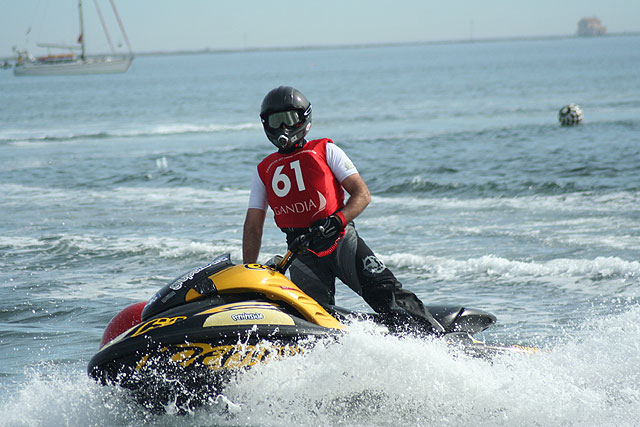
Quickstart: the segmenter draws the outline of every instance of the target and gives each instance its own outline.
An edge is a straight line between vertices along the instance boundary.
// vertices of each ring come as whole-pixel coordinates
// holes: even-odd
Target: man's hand
[[[312,226],[312,228],[322,227],[323,229],[319,236],[325,238],[329,238],[334,236],[338,234],[345,228],[346,224],[346,218],[341,212],[337,212],[337,213],[316,222]]]

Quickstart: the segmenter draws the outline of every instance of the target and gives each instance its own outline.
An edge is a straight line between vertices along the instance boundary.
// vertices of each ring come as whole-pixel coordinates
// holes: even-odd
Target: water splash
[[[115,387],[101,387],[87,378],[81,366],[44,364],[26,374],[29,378],[4,397],[0,407],[6,425],[138,425],[142,424],[169,425],[177,423],[229,425],[408,425],[412,426],[448,423],[485,426],[508,425],[561,425],[572,426],[605,425],[632,426],[640,409],[640,375],[636,368],[640,363],[640,306],[622,313],[602,318],[569,332],[553,346],[531,355],[503,355],[490,360],[472,358],[436,339],[424,340],[386,336],[371,323],[355,323],[340,342],[321,343],[305,354],[259,366],[241,375],[219,396],[213,396],[208,405],[179,416],[175,410],[158,416],[137,405],[126,392]]]

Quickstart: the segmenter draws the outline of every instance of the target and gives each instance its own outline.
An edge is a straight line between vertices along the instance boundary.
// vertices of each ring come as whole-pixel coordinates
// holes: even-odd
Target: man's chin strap
[[[278,152],[282,154],[288,154],[293,152],[298,149],[303,147],[307,142],[304,138],[298,143],[293,145],[293,146],[286,148],[280,148],[279,147]]]

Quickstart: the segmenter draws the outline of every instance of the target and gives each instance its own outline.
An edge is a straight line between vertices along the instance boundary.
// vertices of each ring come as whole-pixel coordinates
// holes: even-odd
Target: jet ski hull
[[[138,401],[149,408],[161,410],[166,403],[174,402],[179,407],[199,405],[216,396],[232,376],[255,365],[276,359],[293,356],[308,350],[320,339],[336,339],[346,331],[344,324],[355,318],[365,318],[389,327],[390,333],[407,331],[402,321],[397,328],[386,316],[370,313],[358,313],[336,307],[323,307],[303,292],[277,269],[258,264],[234,265],[226,253],[209,264],[181,276],[161,289],[146,303],[137,303],[120,312],[107,327],[100,350],[91,360],[88,367],[89,376],[104,384],[116,384],[131,390]],[[442,327],[444,337],[462,346],[471,348],[482,356],[483,343],[474,340],[471,335],[490,327],[497,320],[491,313],[462,307],[436,306],[427,308]]]
[[[254,365],[299,354],[310,348],[317,339],[340,335],[339,330],[319,326],[294,315],[281,305],[273,302],[253,300],[214,305],[214,301],[206,300],[177,308],[137,324],[104,346],[91,360],[88,367],[89,375],[103,384],[115,384],[133,391],[138,401],[148,407],[155,408],[176,400],[193,402],[212,397],[219,393],[231,376]]]

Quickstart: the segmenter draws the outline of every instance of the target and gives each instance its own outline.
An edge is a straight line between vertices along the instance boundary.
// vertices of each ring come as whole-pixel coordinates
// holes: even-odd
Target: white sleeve
[[[355,166],[343,150],[333,143],[328,143],[326,146],[326,155],[327,163],[337,180],[341,183],[348,177],[358,172]]]
[[[251,188],[248,208],[252,208],[259,209],[266,211],[268,206],[266,194],[266,189],[262,181],[259,176],[257,166],[252,176],[251,184]]]

